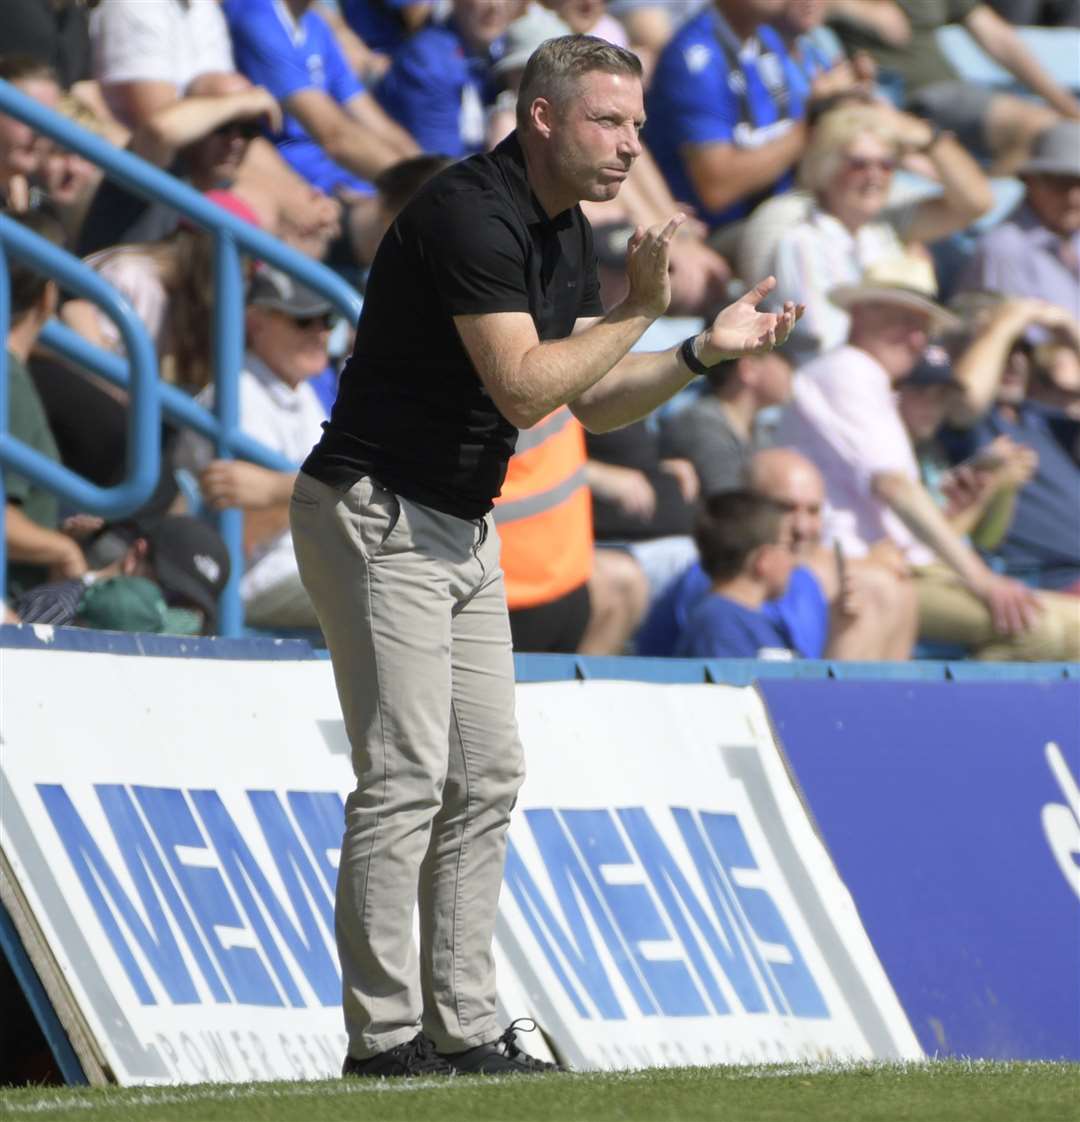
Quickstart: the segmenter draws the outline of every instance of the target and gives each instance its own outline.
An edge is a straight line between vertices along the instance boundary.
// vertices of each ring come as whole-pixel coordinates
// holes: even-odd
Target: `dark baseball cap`
[[[919,387],[944,386],[958,386],[948,352],[943,346],[932,344],[927,347],[914,367],[901,382],[901,386]]]
[[[186,515],[170,515],[139,523],[140,536],[146,537],[150,547],[149,559],[157,580],[170,603],[183,602],[194,604],[205,612],[209,623],[216,620],[217,601],[230,575],[230,561],[224,542],[215,528],[201,519]]]
[[[256,271],[252,280],[247,300],[248,306],[272,309],[297,318],[318,316],[333,311],[333,306],[327,298],[278,269],[263,265]]]

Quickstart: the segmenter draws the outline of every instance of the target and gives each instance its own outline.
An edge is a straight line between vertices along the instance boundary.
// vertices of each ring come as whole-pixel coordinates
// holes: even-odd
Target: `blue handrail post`
[[[236,243],[226,230],[218,229],[215,233],[214,277],[215,281],[214,332],[214,395],[215,411],[220,425],[217,442],[217,455],[223,459],[233,459],[234,437],[240,427],[239,374],[243,366],[245,338],[244,315],[244,286],[240,256]],[[240,596],[240,581],[244,556],[243,539],[243,512],[235,507],[221,511],[218,517],[219,529],[232,561],[231,574],[220,598],[218,628],[222,635],[235,637],[241,633],[243,624],[243,607]]]
[[[0,240],[0,435],[7,434],[9,423],[9,374],[7,356],[7,343],[10,326],[10,282],[6,253]],[[5,525],[0,531],[0,603],[3,603],[6,592],[7,559],[6,536],[6,494],[4,460],[0,455],[0,495],[4,500],[4,511]]]

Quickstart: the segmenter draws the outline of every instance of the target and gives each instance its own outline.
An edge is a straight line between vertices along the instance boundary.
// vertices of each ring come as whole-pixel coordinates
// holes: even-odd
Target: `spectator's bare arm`
[[[348,25],[338,10],[323,5],[319,11],[319,15],[330,27],[350,66],[365,82],[372,83],[377,82],[388,70],[392,61],[389,56],[372,50],[364,42]]]
[[[348,113],[326,93],[309,87],[292,94],[285,102],[286,109],[299,120],[302,125],[334,161],[363,179],[372,179],[382,170],[401,159],[402,155],[396,145],[388,144],[380,137],[363,126],[358,119]],[[413,144],[410,155],[416,151]],[[369,94],[359,96],[370,98]]]
[[[8,502],[5,506],[5,530],[8,561],[37,565],[48,566],[50,570],[50,579],[69,579],[81,576],[87,569],[87,564],[80,546],[68,535],[39,525],[31,519],[15,504]]]
[[[874,34],[885,44],[895,47],[905,47],[910,40],[911,32],[910,24],[902,8],[892,0],[826,0],[827,19],[839,22],[846,22],[862,28]]]
[[[1057,83],[1026,45],[1011,25],[987,4],[982,3],[972,10],[964,21],[964,26],[981,47],[1028,89],[1041,97],[1053,108],[1065,117],[1080,118],[1080,102],[1068,91]]]
[[[771,186],[787,172],[801,156],[807,139],[807,128],[804,122],[796,122],[778,137],[755,148],[739,148],[729,144],[717,143],[689,147],[684,157],[687,171],[694,188],[705,207],[714,211],[721,211],[739,201]]]
[[[253,86],[224,96],[194,96],[174,101],[155,112],[146,123],[138,128],[133,135],[130,146],[132,151],[158,166],[165,167],[171,164],[179,150],[205,137],[221,126],[235,120],[262,119],[271,132],[280,132],[283,116],[277,102],[265,88]]]
[[[346,104],[346,112],[355,122],[375,136],[396,154],[396,161],[420,154],[420,149],[411,134],[388,115],[370,93],[365,92],[353,96]]]
[[[899,472],[880,472],[873,477],[872,486],[876,497],[888,505],[912,532],[958,575],[967,589],[985,604],[991,614],[996,630],[1002,634],[1020,634],[1032,625],[1040,609],[1034,593],[1020,583],[992,572],[963,539],[956,533],[923,485]]]

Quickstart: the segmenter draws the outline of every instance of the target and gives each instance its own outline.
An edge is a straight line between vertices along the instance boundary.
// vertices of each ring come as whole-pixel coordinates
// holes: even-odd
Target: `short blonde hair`
[[[892,148],[897,157],[900,153],[900,142],[886,115],[875,105],[858,102],[849,102],[831,110],[822,116],[814,126],[808,146],[799,165],[798,177],[800,187],[818,196],[838,172],[846,149],[858,137],[868,134],[876,136]]]

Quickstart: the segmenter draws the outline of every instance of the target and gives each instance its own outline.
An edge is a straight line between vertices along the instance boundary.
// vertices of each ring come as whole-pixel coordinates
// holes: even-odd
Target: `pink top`
[[[920,476],[914,452],[898,411],[894,391],[886,370],[866,351],[847,345],[826,353],[800,369],[795,378],[793,400],[780,427],[777,444],[795,447],[820,468],[826,484],[824,527],[827,542],[839,541],[850,557],[864,556],[873,543],[885,537],[892,539],[913,566],[929,564],[935,555],[913,535],[896,514],[873,493],[873,478],[880,473],[900,473],[917,482]]]

